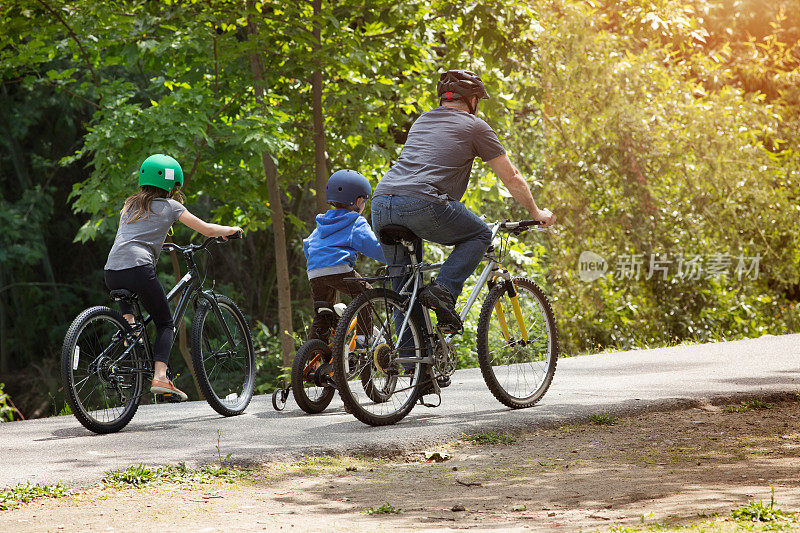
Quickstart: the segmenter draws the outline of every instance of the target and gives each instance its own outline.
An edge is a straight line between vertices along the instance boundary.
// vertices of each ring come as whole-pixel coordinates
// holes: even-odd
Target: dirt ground
[[[181,485],[165,484],[143,489],[117,489],[99,486],[67,498],[39,501],[0,514],[0,531],[150,531],[189,530],[197,532],[286,530],[363,531],[474,529],[564,531],[687,528],[708,531],[738,531],[750,525],[732,520],[731,511],[753,501],[770,502],[770,486],[774,487],[775,508],[800,513],[800,398],[760,408],[708,405],[700,409],[651,413],[617,420],[611,425],[590,423],[513,435],[514,443],[479,445],[464,441],[391,459],[355,457],[312,457],[294,462],[262,465],[245,478],[232,483]],[[800,514],[783,522],[755,524],[755,529],[772,528],[800,531]],[[447,460],[436,462],[425,458],[436,450]]]

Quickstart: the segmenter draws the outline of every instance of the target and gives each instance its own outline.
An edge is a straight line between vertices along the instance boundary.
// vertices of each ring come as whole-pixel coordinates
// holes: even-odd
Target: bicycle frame
[[[201,290],[202,283],[197,266],[193,257],[194,251],[205,247],[213,240],[209,238],[202,246],[182,248],[172,243],[165,243],[165,248],[182,251],[187,263],[189,270],[169,292],[166,296],[168,303],[178,295],[178,300],[172,315],[174,325],[173,332],[177,331],[178,326],[181,322],[190,301],[196,295],[210,303],[213,311],[220,323],[229,343],[235,345],[233,337],[223,317],[212,291],[205,291]],[[129,355],[130,351],[135,348],[140,339],[145,339],[143,343],[147,362],[153,361],[153,349],[148,337],[145,335],[147,326],[152,320],[151,316],[142,319],[141,307],[137,300],[136,305],[137,320],[142,324],[141,329],[122,354],[113,361],[112,368]],[[96,360],[100,358],[115,345],[111,344]],[[152,367],[145,369],[144,374],[152,373]],[[135,369],[128,369],[135,372],[142,372]]]
[[[509,282],[511,277],[508,271],[502,268],[494,255],[492,245],[486,255],[487,262],[459,315],[462,323],[477,300],[479,293],[487,283],[492,287],[498,277]],[[423,273],[438,270],[443,263],[426,264],[418,262],[414,253],[409,253],[411,264],[409,277],[399,290],[399,294],[408,294],[408,288],[413,282],[408,307],[409,311],[405,313],[397,338],[402,339],[406,329],[410,315],[421,287]],[[516,319],[522,333],[524,341],[528,341],[527,330],[515,290],[511,285],[509,291],[509,296]],[[503,333],[506,339],[510,338],[506,318],[499,301],[496,308]],[[432,356],[426,357],[398,357],[397,361],[401,363],[413,363],[417,362],[432,363]],[[431,321],[429,310],[425,309],[423,314],[428,335],[435,331]],[[498,221],[492,225],[491,243],[495,240],[504,223]],[[448,343],[454,338],[455,334],[451,333],[440,339]],[[376,348],[379,337],[373,341],[372,349]],[[411,252],[410,244],[403,243],[408,248]],[[530,228],[539,231],[545,231],[537,228]]]

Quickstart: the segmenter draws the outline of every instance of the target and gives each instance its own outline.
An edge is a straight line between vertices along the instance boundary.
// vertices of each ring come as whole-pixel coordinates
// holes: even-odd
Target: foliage
[[[380,506],[375,507],[371,507],[365,510],[365,514],[371,515],[386,514],[399,514],[402,510],[393,506],[387,502]]]
[[[722,411],[731,413],[734,412],[740,413],[755,410],[772,409],[775,405],[759,398],[755,398],[743,401],[738,405],[725,406]]]
[[[222,481],[230,483],[247,474],[247,471],[235,469],[229,466],[217,465],[204,465],[194,469],[187,467],[183,461],[175,465],[169,465],[161,467],[147,467],[144,463],[134,466],[130,466],[125,469],[107,471],[101,481],[109,486],[140,488],[160,482],[167,482],[179,484],[211,483],[217,481]]]
[[[597,425],[616,425],[616,418],[609,414],[605,413],[600,413],[598,414],[593,414],[589,416],[589,420],[593,423]]]
[[[143,462],[138,465],[125,468],[127,469],[107,471],[102,479],[102,482],[110,485],[121,486],[131,486],[137,488],[144,486],[153,482],[158,479],[159,475],[158,469],[146,467]]]
[[[13,487],[0,490],[0,510],[10,510],[24,503],[27,503],[42,498],[56,498],[69,496],[73,493],[68,489],[59,483],[55,485],[32,484],[28,481],[25,485],[19,484]]]
[[[732,519],[750,522],[769,522],[785,520],[793,516],[794,513],[784,511],[774,507],[775,502],[774,497],[774,487],[770,486],[771,490],[771,496],[769,505],[765,505],[761,499],[757,502],[751,501],[746,505],[732,511],[731,515]]]
[[[0,423],[13,421],[15,418],[15,411],[16,411],[12,405],[9,405],[10,400],[10,396],[4,392],[5,383],[0,383]]]
[[[800,280],[797,237],[798,157],[790,148],[775,150],[771,140],[788,134],[784,119],[786,103],[765,101],[759,93],[748,93],[731,82],[706,87],[698,77],[716,64],[707,51],[685,46],[678,55],[673,45],[650,40],[645,26],[630,21],[665,21],[669,25],[684,17],[688,40],[702,34],[700,14],[688,15],[679,2],[648,3],[632,1],[595,8],[575,2],[550,2],[543,25],[542,54],[550,59],[543,66],[545,131],[544,194],[557,208],[562,227],[552,235],[551,246],[562,253],[552,255],[549,276],[567,354],[594,348],[651,346],[689,338],[702,341],[796,331],[798,326],[797,287]],[[762,257],[759,279],[739,279],[735,276],[668,276],[617,276],[615,272],[589,284],[579,280],[575,266],[582,250],[591,250],[608,259],[613,271],[616,260],[639,253],[646,269],[652,258],[667,257],[675,259],[722,254]],[[721,81],[731,74],[716,68]]]
[[[277,328],[270,328],[265,324],[258,322],[253,333],[254,346],[256,359],[256,373],[255,394],[270,394],[274,389],[284,387],[291,372],[291,368],[283,368],[280,347],[280,341],[277,334]]]

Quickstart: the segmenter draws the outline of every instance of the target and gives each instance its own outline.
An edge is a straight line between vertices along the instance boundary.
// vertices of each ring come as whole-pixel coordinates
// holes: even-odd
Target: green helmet
[[[182,185],[184,180],[182,169],[179,163],[173,158],[167,155],[161,154],[154,154],[145,159],[140,168],[139,175],[139,186],[148,185],[154,186],[170,192],[177,185]]]

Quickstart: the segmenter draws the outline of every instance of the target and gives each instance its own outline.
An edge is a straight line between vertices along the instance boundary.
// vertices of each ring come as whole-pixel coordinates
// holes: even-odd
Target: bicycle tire
[[[330,362],[332,357],[331,349],[325,342],[319,339],[311,339],[304,343],[296,353],[293,362],[291,376],[292,391],[296,402],[303,411],[309,414],[316,414],[325,410],[331,402],[335,392],[335,388],[329,385],[319,386],[314,379],[315,370],[320,366]],[[310,395],[307,387],[310,383],[317,393],[313,399]]]
[[[116,371],[110,363],[125,350],[123,337],[132,333],[129,324],[117,311],[105,306],[97,306],[86,309],[75,318],[65,335],[61,356],[61,374],[66,400],[73,414],[84,427],[95,433],[102,434],[118,432],[128,424],[137,411],[142,393],[145,365],[139,346],[135,347],[120,363],[125,371]],[[128,393],[122,401],[123,391]],[[102,322],[109,327],[104,329]],[[131,367],[124,366],[127,361]]]
[[[542,343],[541,335],[534,341],[530,340],[524,344],[512,336],[513,331],[509,329],[510,339],[506,339],[502,330],[490,331],[496,303],[507,294],[506,282],[499,283],[490,290],[481,309],[477,330],[477,347],[479,364],[485,383],[496,399],[508,407],[516,409],[531,407],[541,399],[550,387],[556,368],[559,350],[558,337],[554,315],[548,299],[539,286],[531,280],[523,277],[516,277],[511,279],[518,294],[523,293],[527,295],[526,299],[535,303],[539,314],[543,319],[541,323],[546,334],[546,342]],[[526,363],[531,368],[536,379],[535,387],[521,395],[517,392],[509,391],[510,381],[506,379],[499,379],[497,369],[505,366],[510,374],[513,367],[517,372],[516,383],[523,381],[528,384],[527,373],[520,381],[519,372],[526,369]],[[493,354],[502,348],[512,348],[513,354],[503,360],[504,365],[497,365]],[[507,323],[517,325],[512,314]],[[526,325],[526,329],[530,330],[534,321],[529,318],[530,325]],[[542,349],[546,352],[542,361]],[[527,349],[525,353],[521,353],[523,349]]]
[[[392,359],[398,357],[391,345],[397,346],[397,340],[392,336],[396,333],[395,312],[403,312],[406,299],[389,289],[377,288],[365,291],[352,300],[344,312],[337,326],[332,348],[333,354],[334,377],[338,391],[347,410],[363,423],[374,426],[392,425],[403,419],[413,408],[418,398],[421,378],[427,368],[420,362],[407,364],[413,366],[410,370]],[[384,340],[374,350],[370,347],[357,349],[360,353],[350,353],[347,327],[363,309],[368,309],[373,322],[382,325]],[[411,315],[408,329],[412,344],[403,349],[419,355],[423,354],[424,330]],[[362,378],[369,369],[369,379],[375,388],[365,386]],[[386,391],[386,397],[375,398],[375,390]],[[409,383],[406,387],[396,386],[400,378]],[[366,346],[372,346],[373,334],[364,341]],[[375,379],[384,381],[383,385],[375,384]],[[351,360],[357,365],[355,369],[350,368]]]
[[[236,345],[232,355],[230,350],[223,351],[228,341],[211,304],[204,299],[198,307],[192,325],[192,338],[191,351],[193,368],[203,397],[215,411],[224,416],[234,416],[242,413],[250,403],[253,395],[255,383],[255,358],[252,338],[244,316],[234,302],[224,295],[215,294],[217,303]],[[216,328],[210,325],[217,321]],[[216,338],[211,339],[213,333]]]

